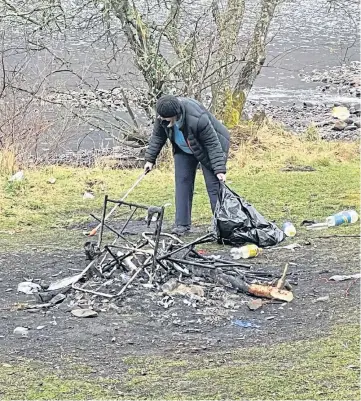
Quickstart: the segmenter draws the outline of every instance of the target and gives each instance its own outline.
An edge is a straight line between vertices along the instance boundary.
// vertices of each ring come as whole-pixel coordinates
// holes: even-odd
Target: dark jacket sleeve
[[[226,174],[226,158],[222,149],[222,147],[217,134],[213,126],[206,113],[203,113],[199,119],[197,129],[198,136],[200,141],[204,146],[208,154],[211,165],[213,170],[215,174],[222,173]]]
[[[155,122],[153,129],[153,132],[150,139],[148,147],[145,154],[145,161],[153,163],[155,163],[156,160],[162,148],[166,142],[167,141],[167,137],[166,133],[159,120],[157,119]]]

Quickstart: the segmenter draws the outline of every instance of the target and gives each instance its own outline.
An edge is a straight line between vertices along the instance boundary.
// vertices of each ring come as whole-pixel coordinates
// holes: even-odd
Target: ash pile
[[[215,234],[209,233],[190,242],[185,242],[175,236],[163,231],[165,207],[148,206],[116,200],[112,200],[105,196],[102,217],[91,216],[100,224],[88,234],[97,240],[87,241],[84,246],[85,256],[88,262],[86,267],[78,274],[55,281],[48,285],[44,283],[34,284],[26,293],[33,293],[39,303],[31,308],[48,308],[66,300],[74,317],[92,317],[111,308],[118,309],[126,297],[130,297],[136,293],[152,292],[156,303],[167,309],[174,304],[178,295],[184,295],[183,302],[198,308],[213,292],[220,289],[234,293],[240,292],[255,297],[278,300],[284,302],[292,302],[293,296],[291,284],[297,284],[288,278],[287,265],[282,275],[253,268],[251,265],[213,255],[208,255],[196,249],[199,245],[216,241]],[[121,213],[122,223],[119,227],[119,220],[109,219],[114,212]],[[138,229],[136,233],[128,231],[132,224],[137,225]],[[140,228],[147,226],[147,231],[141,232]]]

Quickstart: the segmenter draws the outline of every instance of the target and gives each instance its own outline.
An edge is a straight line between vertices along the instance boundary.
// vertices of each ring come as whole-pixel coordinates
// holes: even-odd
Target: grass
[[[43,366],[29,362],[2,368],[0,372],[0,394],[2,399],[120,399],[196,399],[301,400],[352,400],[359,399],[359,326],[348,326],[337,328],[326,338],[299,341],[268,346],[245,348],[239,348],[225,353],[221,351],[199,355],[176,354],[171,356],[129,357],[123,360],[127,367],[127,373],[116,377],[100,378],[93,375],[97,368],[85,369],[77,369],[65,366],[55,374]]]
[[[344,329],[338,328],[328,338],[244,349],[240,348],[227,354],[219,353],[203,356],[193,356],[189,358],[179,357],[179,359],[151,358],[130,358],[130,377],[125,389],[131,392],[134,398],[171,399],[199,399],[298,400],[344,400],[359,399],[359,371],[348,368],[348,366],[359,366],[359,327],[352,326]]]
[[[240,144],[233,149],[232,159],[229,164],[228,181],[230,187],[253,204],[266,217],[279,223],[291,218],[297,225],[304,219],[323,219],[328,215],[346,208],[359,208],[359,174],[358,145],[354,143],[331,143],[320,141],[307,141],[288,134],[279,129],[270,130],[268,126],[256,131],[250,126],[232,132],[236,142]],[[0,221],[1,233],[34,233],[40,230],[48,232],[52,229],[65,228],[90,221],[89,213],[95,212],[99,215],[105,193],[114,198],[119,198],[134,182],[141,172],[140,170],[109,170],[97,168],[91,169],[63,167],[44,167],[25,170],[25,179],[20,182],[8,182],[8,175],[0,176]],[[142,203],[159,205],[170,202],[174,204],[174,182],[172,168],[169,163],[165,163],[146,177],[130,196],[128,200]],[[197,178],[194,204],[193,217],[195,224],[207,224],[211,216],[203,179],[199,173]],[[317,169],[313,172],[283,172],[279,169],[288,165],[310,165]],[[91,191],[95,196],[94,200],[83,199],[84,191]],[[173,219],[174,205],[167,209],[166,218]],[[57,180],[53,185],[47,182],[52,176]]]
[[[56,372],[51,372],[48,368],[41,364],[27,361],[17,364],[4,364],[0,370],[0,393],[1,399],[13,400],[15,399],[38,400],[63,399],[77,400],[90,399],[99,399],[110,398],[112,394],[111,387],[111,380],[103,379],[92,379],[89,375],[70,366],[68,373],[64,372],[58,367]]]

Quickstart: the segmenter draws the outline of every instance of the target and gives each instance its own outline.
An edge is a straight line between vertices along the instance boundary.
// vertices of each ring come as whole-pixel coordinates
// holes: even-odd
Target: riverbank
[[[251,120],[256,113],[261,113],[284,125],[285,129],[300,135],[310,129],[314,130],[321,139],[328,140],[341,140],[354,141],[360,138],[360,126],[361,106],[360,102],[361,88],[361,63],[355,61],[348,64],[341,65],[327,70],[313,70],[311,74],[299,74],[298,79],[305,83],[304,89],[292,92],[288,94],[283,90],[274,89],[270,88],[268,92],[258,91],[256,86],[252,91],[250,98],[245,108],[244,117]],[[336,119],[332,117],[332,109],[337,106],[344,106],[350,111],[350,117],[342,124],[338,124]],[[290,98],[291,93],[295,98]]]

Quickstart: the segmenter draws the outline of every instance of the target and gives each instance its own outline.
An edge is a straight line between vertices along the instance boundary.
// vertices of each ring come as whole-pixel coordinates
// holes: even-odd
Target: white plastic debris
[[[51,184],[55,184],[56,180],[56,178],[52,177],[50,178],[49,178],[47,182]]]
[[[361,273],[355,273],[357,274],[347,275],[335,275],[329,278],[329,280],[335,281],[340,282],[338,281],[343,281],[353,279],[357,279],[361,278]]]
[[[17,327],[15,328],[13,333],[17,336],[22,337],[28,337],[28,328],[22,327]]]
[[[19,171],[10,177],[9,180],[11,182],[18,181],[22,181],[24,177],[24,173],[21,169],[21,171]]]
[[[95,197],[92,193],[88,192],[84,192],[83,197],[83,199],[94,199]]]
[[[330,298],[328,294],[327,296],[323,296],[318,298],[313,301],[313,303],[324,302],[326,302],[330,300]]]
[[[38,292],[40,289],[41,291],[41,286],[35,283],[31,282],[22,282],[18,284],[17,291],[20,292],[24,293],[29,295]]]
[[[317,223],[310,225],[306,226],[306,229],[309,230],[319,230],[328,229],[329,227],[327,223],[323,222],[324,223]]]
[[[75,309],[71,311],[71,314],[76,317],[85,318],[90,317],[94,317],[98,315],[96,311],[89,309]]]
[[[56,281],[50,284],[48,288],[48,291],[51,291],[61,289],[71,285],[79,280],[81,276],[81,274],[77,274],[79,275],[70,276]]]
[[[350,117],[350,113],[349,111],[346,107],[342,106],[337,106],[332,109],[332,116],[342,121],[343,121],[349,118]]]

